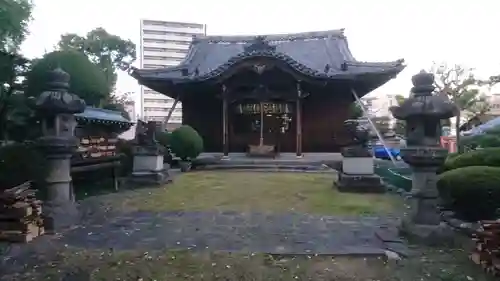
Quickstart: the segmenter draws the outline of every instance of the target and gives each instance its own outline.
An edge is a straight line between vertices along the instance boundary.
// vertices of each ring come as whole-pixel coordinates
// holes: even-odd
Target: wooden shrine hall
[[[245,152],[258,155],[271,154],[282,152],[295,152],[299,157],[304,152],[337,152],[351,141],[342,123],[350,117],[350,105],[356,100],[355,95],[360,98],[393,78],[404,69],[403,60],[388,62],[361,62],[356,60],[351,53],[343,30],[277,35],[253,36],[206,36],[194,37],[186,57],[178,66],[153,69],[138,69],[131,67],[127,70],[140,84],[175,99],[174,108],[178,101],[182,102],[183,124],[192,126],[203,137],[206,152],[223,152],[225,156],[230,152]]]

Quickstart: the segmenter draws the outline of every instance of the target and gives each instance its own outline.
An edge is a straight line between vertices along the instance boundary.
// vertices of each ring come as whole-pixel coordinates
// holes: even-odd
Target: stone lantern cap
[[[48,79],[46,86],[46,91],[42,92],[40,96],[36,100],[35,105],[35,109],[49,115],[66,114],[72,114],[84,112],[86,106],[85,101],[81,99],[76,95],[68,92],[69,87],[70,75],[60,68],[54,70],[49,72]]]
[[[457,115],[459,111],[458,107],[451,102],[446,96],[433,94],[434,88],[434,76],[432,73],[428,73],[423,70],[412,77],[413,88],[412,89],[412,93],[409,98],[404,101],[400,106],[395,106],[390,108],[391,113],[396,119],[403,120],[411,119],[416,117],[421,118],[430,117],[428,118],[443,119],[447,119]]]

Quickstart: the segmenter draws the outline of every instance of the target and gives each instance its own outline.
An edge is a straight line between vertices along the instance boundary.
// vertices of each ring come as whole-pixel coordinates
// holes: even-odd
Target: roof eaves
[[[193,43],[205,42],[212,43],[249,43],[255,40],[256,37],[264,37],[267,42],[280,41],[306,40],[311,39],[322,39],[332,37],[345,39],[344,29],[339,29],[335,30],[320,31],[310,32],[306,32],[287,34],[276,34],[250,35],[228,36],[222,36],[218,35],[214,36],[198,35],[193,38]]]

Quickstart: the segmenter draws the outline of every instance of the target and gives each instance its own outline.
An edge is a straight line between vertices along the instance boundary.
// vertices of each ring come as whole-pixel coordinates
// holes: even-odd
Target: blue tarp
[[[387,150],[382,146],[376,146],[374,147],[373,148],[373,153],[376,158],[383,159],[390,159],[388,152],[395,158],[400,155],[400,150],[396,148],[389,148],[388,146]]]
[[[473,128],[470,130],[466,132],[468,136],[474,136],[483,134],[487,131],[491,129],[493,129],[497,127],[500,128],[500,117],[497,117],[483,124]]]

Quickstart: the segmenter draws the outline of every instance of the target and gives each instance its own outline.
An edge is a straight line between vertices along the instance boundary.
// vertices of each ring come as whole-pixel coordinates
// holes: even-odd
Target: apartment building
[[[206,25],[194,23],[177,22],[143,19],[140,24],[141,39],[139,56],[141,68],[149,69],[170,67],[175,66],[181,63],[186,55],[194,35],[206,35]],[[165,122],[167,116],[170,110],[173,106],[174,100],[164,95],[158,93],[146,87],[141,86],[141,116],[144,120]],[[171,116],[167,125],[169,127],[175,127],[182,123],[182,104],[178,103]]]
[[[135,138],[135,134],[136,124],[138,116],[136,115],[135,102],[130,100],[130,101],[125,102],[124,107],[125,111],[129,114],[130,117],[132,122],[134,122],[130,129],[120,134],[119,138],[123,139],[130,140]]]

